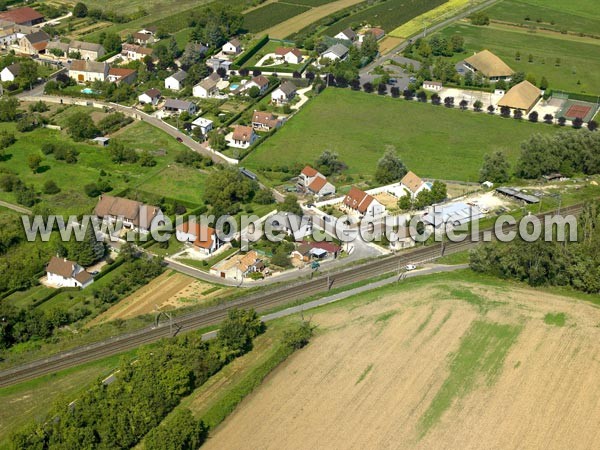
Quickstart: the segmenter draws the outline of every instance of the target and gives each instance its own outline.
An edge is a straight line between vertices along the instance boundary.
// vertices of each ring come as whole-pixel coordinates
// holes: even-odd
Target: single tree
[[[580,129],[583,125],[584,121],[580,117],[576,117],[572,122],[572,124],[573,128],[578,129]]]
[[[598,126],[598,123],[594,120],[590,120],[587,125],[589,131],[593,131],[597,130]]]
[[[481,112],[483,107],[483,102],[479,100],[476,100],[473,104],[474,111],[479,112]]]
[[[33,173],[37,173],[42,161],[42,156],[36,153],[34,153],[27,156],[27,163],[29,167],[32,171]]]
[[[479,177],[479,182],[489,181],[496,183],[503,183],[509,180],[510,176],[510,165],[504,153],[498,151],[494,153],[484,155],[483,165],[480,170]]]
[[[466,110],[468,106],[469,102],[465,99],[464,99],[460,101],[459,106],[461,110]]]
[[[378,162],[375,174],[376,181],[381,184],[388,184],[401,179],[406,175],[407,171],[406,167],[397,155],[393,148],[388,148],[382,157]]]
[[[495,112],[495,107],[493,105],[489,105],[487,109],[488,113],[490,114],[494,114]]]
[[[539,115],[538,112],[534,111],[532,111],[528,116],[528,120],[535,123],[538,122]]]
[[[548,113],[544,115],[543,119],[546,124],[552,124],[554,123],[554,119],[553,115]]]

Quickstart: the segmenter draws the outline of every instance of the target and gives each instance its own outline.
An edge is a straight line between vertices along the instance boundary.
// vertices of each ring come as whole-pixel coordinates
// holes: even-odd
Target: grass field
[[[485,10],[492,20],[496,20],[514,23],[527,26],[543,27],[559,31],[567,31],[575,33],[582,33],[600,35],[600,13],[597,7],[597,2],[593,0],[579,0],[575,2],[566,2],[562,0],[504,0]]]
[[[155,151],[161,149],[166,151],[165,156],[156,156],[157,165],[153,167],[143,167],[138,164],[116,164],[112,162],[107,150],[96,145],[73,142],[65,133],[47,129],[37,129],[26,134],[15,132],[17,142],[5,150],[4,160],[0,162],[0,168],[4,167],[16,172],[23,181],[34,186],[39,193],[46,181],[53,180],[63,191],[54,195],[42,195],[43,200],[48,201],[55,212],[66,214],[87,212],[96,203],[96,199],[87,197],[83,192],[84,185],[98,181],[102,170],[107,174],[104,178],[108,180],[116,193],[127,187],[140,187],[151,192],[185,201],[200,203],[204,176],[198,170],[173,164],[176,154],[185,147],[165,133],[143,122],[135,122],[118,134],[118,138],[126,145],[138,150]],[[48,141],[76,148],[79,153],[77,164],[69,164],[57,160],[51,155],[45,156],[38,173],[32,173],[27,164],[27,156],[33,153],[41,155],[41,146]],[[14,193],[0,191],[0,199],[15,203]],[[57,123],[63,123],[68,115],[68,110],[56,116]],[[14,131],[15,127],[14,123],[2,123],[0,129]]]
[[[544,76],[548,79],[550,88],[579,93],[600,94],[600,41],[594,39],[563,35],[559,33],[544,32],[531,33],[524,29],[493,24],[487,27],[474,26],[463,22],[459,24],[455,24],[441,31],[442,35],[449,36],[459,33],[465,40],[466,53],[459,55],[454,58],[460,60],[476,51],[489,49],[503,59],[512,69],[534,75],[538,81]],[[515,60],[516,51],[521,53],[520,61]],[[528,62],[528,54],[533,55],[533,63]],[[556,65],[556,58],[560,58],[560,66]]]
[[[275,370],[215,431],[204,445],[207,449],[230,448],[446,448],[479,449],[484,441],[486,448],[537,448],[552,449],[593,447],[598,438],[600,387],[594,381],[600,374],[600,344],[600,310],[592,304],[511,283],[501,282],[464,271],[407,281],[399,286],[391,286],[313,311],[312,322],[317,328],[317,335],[306,348],[297,352]],[[545,323],[547,313],[564,314],[566,325],[561,327]],[[202,402],[189,404],[202,408]]]
[[[394,146],[407,167],[423,177],[476,181],[484,154],[499,150],[505,152],[511,161],[515,161],[520,151],[519,144],[533,133],[552,133],[554,128],[479,114],[448,109],[420,103],[339,89],[328,89],[309,103],[276,134],[262,144],[243,161],[244,166],[257,170],[266,167],[289,165],[293,163],[310,164],[326,149],[340,153],[340,159],[348,165],[347,173],[356,178],[370,178],[374,173],[378,160],[384,153],[386,146]]]
[[[454,14],[470,4],[470,0],[449,0],[436,7],[415,17],[409,21],[390,31],[389,35],[396,37],[405,39],[417,33],[422,31],[425,25],[429,26],[434,23]]]
[[[243,26],[245,30],[254,33],[262,31],[287,20],[309,10],[309,6],[305,6],[287,3],[278,2],[268,4],[260,8],[254,10],[244,15],[244,22]]]
[[[448,0],[389,0],[374,5],[342,19],[329,27],[324,32],[325,35],[333,36],[342,30],[354,24],[365,22],[373,26],[382,27],[387,33],[406,22],[442,4]]]

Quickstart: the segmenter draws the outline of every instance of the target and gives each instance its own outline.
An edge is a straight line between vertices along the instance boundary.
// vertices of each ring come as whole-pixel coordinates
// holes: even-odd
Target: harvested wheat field
[[[393,448],[414,449],[540,449],[595,448],[600,439],[600,309],[589,303],[518,286],[507,287],[492,281],[481,283],[454,275],[456,279],[446,279],[405,288],[389,288],[316,313],[311,320],[318,326],[317,335],[306,348],[297,352],[264,381],[213,434],[205,445],[207,449]]]
[[[157,309],[164,310],[174,309],[204,302],[227,293],[230,289],[224,288],[216,288],[212,285],[195,279],[177,272],[170,271],[164,273],[146,285],[113,306],[88,324],[90,326],[117,319],[127,319],[141,315],[155,312]]]
[[[260,33],[265,34],[272,38],[279,39],[283,39],[293,34],[298,32],[307,26],[327,16],[347,7],[360,3],[363,0],[337,0],[320,6],[314,7],[305,12],[298,15],[290,19],[284,21]]]

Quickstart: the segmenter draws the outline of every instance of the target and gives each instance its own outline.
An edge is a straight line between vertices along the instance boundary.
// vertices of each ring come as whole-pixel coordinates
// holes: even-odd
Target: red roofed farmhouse
[[[343,204],[347,209],[358,213],[362,216],[368,216],[375,217],[385,213],[385,207],[373,197],[365,192],[353,186],[344,199]]]

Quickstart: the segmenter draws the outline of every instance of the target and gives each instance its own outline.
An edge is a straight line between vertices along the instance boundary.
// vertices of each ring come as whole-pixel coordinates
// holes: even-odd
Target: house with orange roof
[[[296,48],[284,47],[279,47],[274,51],[277,57],[290,64],[298,64],[303,61],[303,56],[300,50]]]
[[[226,138],[228,142],[229,146],[237,148],[248,148],[257,140],[259,136],[255,133],[253,128],[249,126],[236,125],[232,133]]]
[[[400,183],[407,195],[409,195],[412,199],[416,198],[419,193],[424,190],[430,190],[431,188],[430,184],[424,181],[410,170],[402,179]]]
[[[386,210],[384,206],[371,195],[353,186],[346,195],[342,203],[344,208],[350,212],[358,213],[362,217],[375,217],[383,215]]]
[[[259,257],[256,251],[253,250],[246,253],[239,253],[216,264],[210,269],[210,273],[221,278],[240,280],[248,276],[250,273],[262,271],[265,267],[264,262]]]
[[[220,248],[224,242],[220,240],[214,228],[201,225],[203,224],[189,221],[177,226],[176,231],[176,237],[179,242],[186,242],[190,244],[197,250],[205,255],[210,255]]]
[[[108,72],[107,80],[114,83],[118,84],[122,82],[124,83],[131,84],[136,80],[137,76],[137,72],[133,69],[123,68],[111,67]]]
[[[329,182],[325,176],[312,167],[307,165],[301,172],[298,179],[300,187],[305,191],[316,196],[321,197],[334,194],[336,190],[335,186]]]

